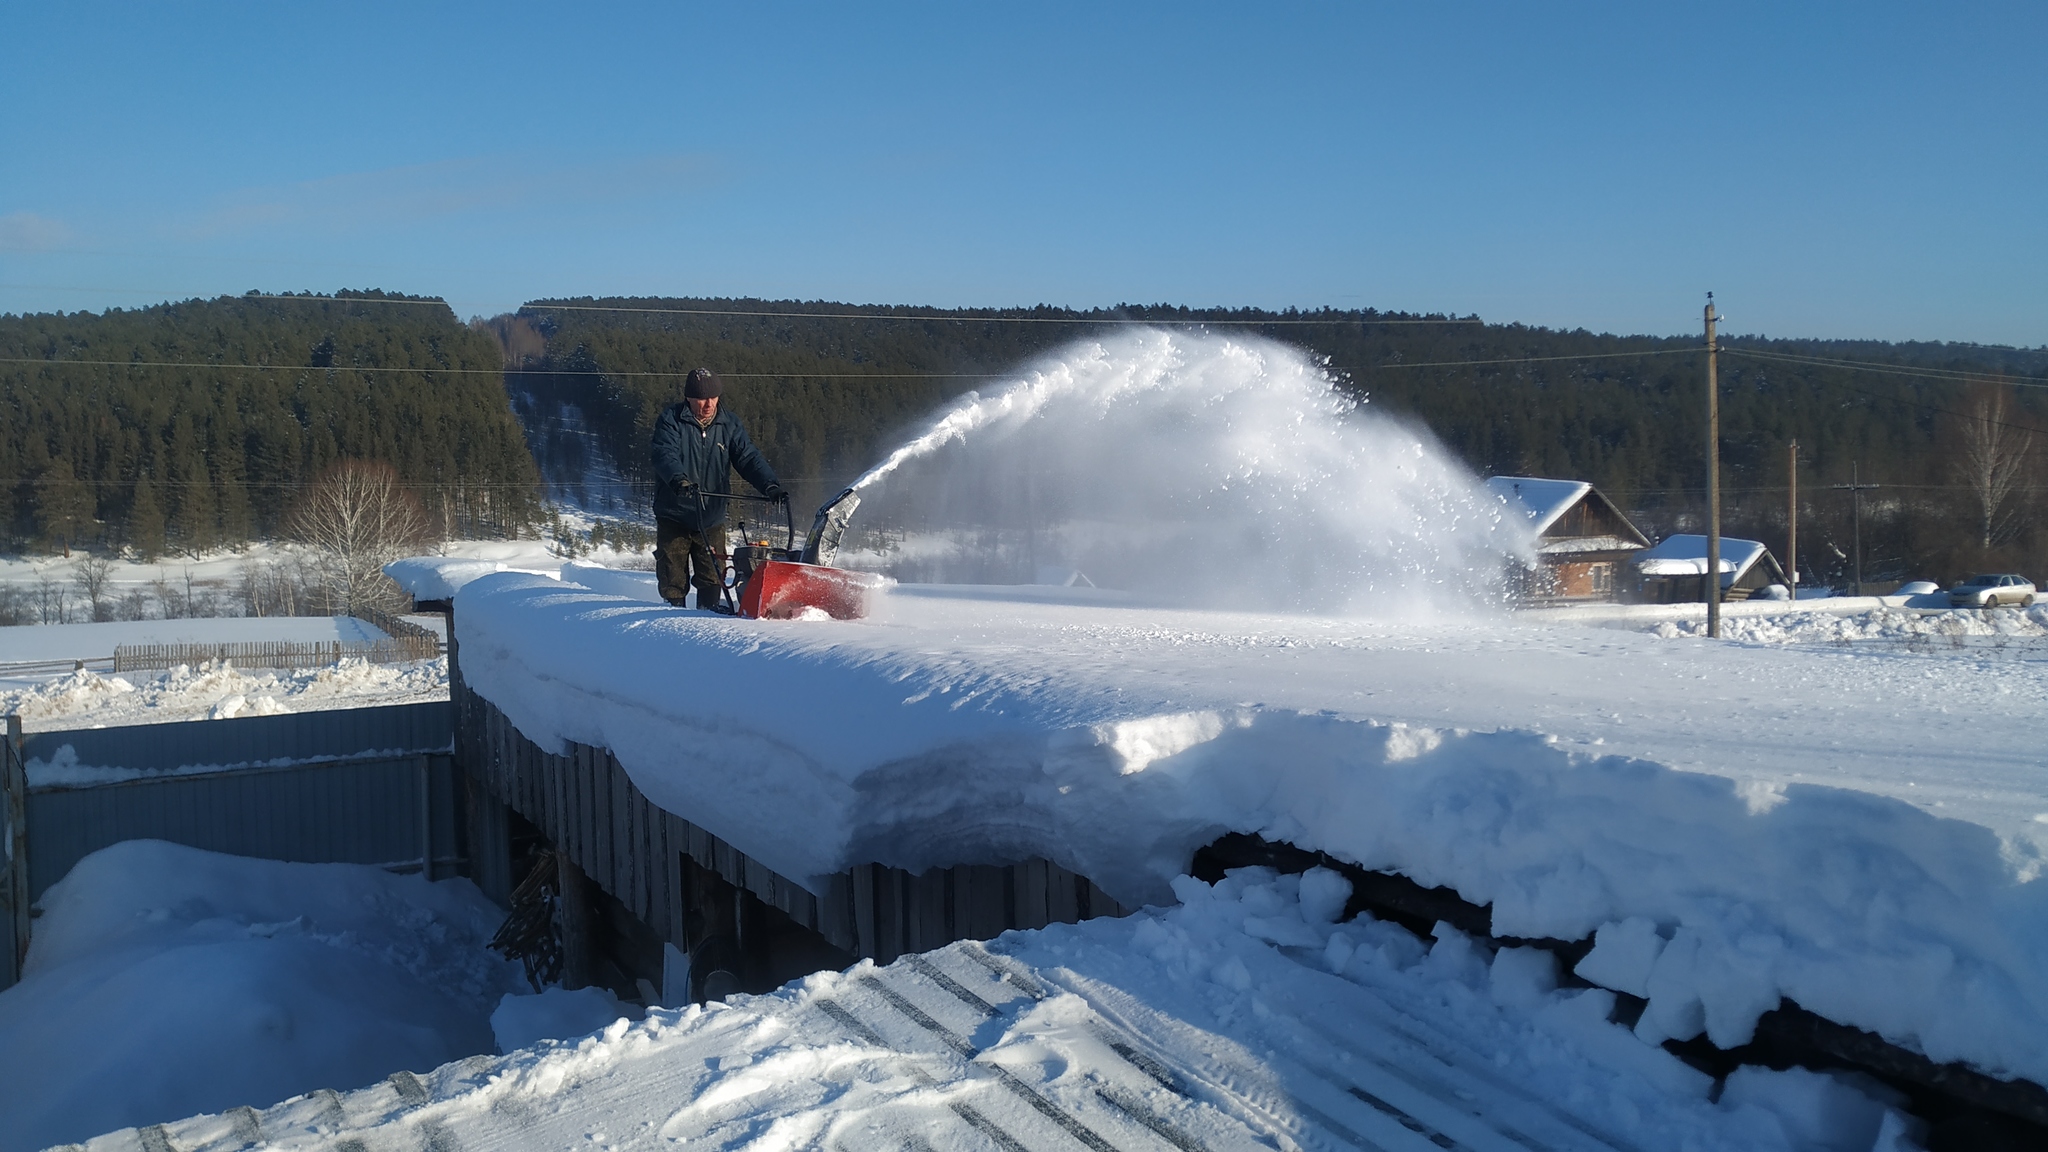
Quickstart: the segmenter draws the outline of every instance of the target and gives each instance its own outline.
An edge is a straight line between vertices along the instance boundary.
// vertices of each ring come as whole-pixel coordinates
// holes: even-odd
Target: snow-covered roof
[[[1707,536],[1694,534],[1674,534],[1632,559],[1646,577],[1703,576],[1707,570]],[[1766,554],[1767,549],[1761,542],[1724,536],[1721,540],[1720,570],[1723,585],[1731,584]]]
[[[1664,923],[1684,924],[1681,1004],[1703,1002],[1710,1039],[1733,1047],[1781,996],[1825,999],[1832,1020],[1918,1039],[1929,1058],[2048,1080],[2048,971],[2035,940],[2048,917],[2048,893],[2004,847],[2040,827],[2026,814],[2047,809],[2031,712],[1964,690],[1976,668],[1962,661],[1871,694],[1867,662],[1824,653],[1697,645],[1676,661],[1651,637],[1614,636],[1592,645],[1573,630],[1191,612],[1144,606],[994,601],[896,586],[866,621],[749,621],[685,611],[590,587],[588,572],[566,582],[504,572],[479,577],[455,597],[462,679],[543,749],[606,746],[646,797],[807,888],[863,862],[908,869],[1043,858],[1090,878],[1123,904],[1170,903],[1193,851],[1225,831],[1254,832],[1449,888],[1490,907],[1497,932],[1564,939],[1640,936],[1641,949],[1603,958],[1610,986],[1643,994]],[[1737,673],[1748,688],[1697,723],[1699,679]],[[1928,965],[1895,947],[1904,935],[1954,954],[1953,965]],[[2013,665],[2018,692],[2048,692],[2048,671]],[[1820,768],[1865,794],[1794,782]],[[1897,911],[1873,928],[1872,898]],[[1944,806],[1925,812],[1870,792]]]
[[[1486,487],[1513,508],[1519,509],[1527,516],[1531,531],[1538,535],[1546,530],[1573,505],[1592,489],[1588,482],[1517,476],[1495,476],[1486,480]]]
[[[492,561],[446,557],[422,556],[396,560],[384,565],[383,572],[416,600],[422,601],[450,599],[461,586],[481,576],[505,570],[506,565]]]

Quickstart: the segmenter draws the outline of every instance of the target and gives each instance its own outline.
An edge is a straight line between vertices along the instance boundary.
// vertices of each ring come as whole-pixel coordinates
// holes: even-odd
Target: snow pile
[[[2048,603],[2027,609],[1947,610],[1926,613],[1887,607],[1852,615],[1806,612],[1722,618],[1722,639],[1757,644],[1794,644],[1851,643],[1862,641],[1934,641],[2000,637],[2031,640],[2048,639]],[[1659,623],[1654,634],[1667,639],[1705,636],[1704,620]]]
[[[770,995],[616,1021],[586,1037],[444,1067],[428,1076],[341,1097],[288,1102],[259,1115],[200,1117],[167,1128],[170,1144],[187,1152],[232,1152],[249,1147],[685,1147],[693,1149],[1054,1147],[1201,1148],[1225,1152],[1278,1148],[1679,1148],[1702,1152],[1904,1152],[1912,1127],[1882,1089],[1848,1076],[1742,1068],[1714,1102],[1709,1078],[1607,1021],[1615,998],[1609,991],[1560,990],[1551,955],[1527,949],[1488,950],[1447,927],[1429,942],[1367,917],[1339,924],[1346,882],[1325,871],[1295,877],[1244,868],[1212,887],[1182,878],[1180,906],[951,946],[889,965],[814,975]],[[134,1136],[94,1140],[91,1152],[132,1152]]]
[[[533,994],[507,993],[489,1018],[498,1052],[511,1052],[552,1039],[573,1040],[601,1030],[620,1018],[639,1019],[645,1014],[638,1007],[621,1003],[614,994],[605,988],[589,987],[572,990],[551,986]]]
[[[1296,348],[1257,338],[1142,329],[1073,344],[991,395],[968,394],[851,486],[861,502],[857,527],[919,538],[926,554],[895,558],[890,574],[905,579],[1022,585],[1046,564],[1084,572],[1097,584],[1183,603],[1370,612],[1471,611],[1476,601],[1497,601],[1506,558],[1534,556],[1528,526],[1421,431],[1364,407]]]
[[[1381,1002],[1399,1007],[1433,1001],[1437,1025],[1474,1051],[1493,1053],[1495,1068],[1544,1099],[1577,1102],[1582,1117],[1647,1147],[1689,1147],[1689,1140],[1735,1140],[1738,1146],[1870,1150],[1884,1127],[1903,1132],[1911,1122],[1890,1110],[1904,1100],[1867,1077],[1745,1067],[1730,1078],[1717,1109],[1707,1106],[1712,1080],[1662,1049],[1643,1045],[1610,1020],[1616,998],[1608,989],[1560,989],[1555,957],[1535,948],[1490,950],[1446,924],[1436,926],[1433,942],[1423,943],[1405,929],[1364,915],[1339,924],[1349,882],[1321,868],[1296,877],[1248,867],[1234,871],[1213,887],[1183,876],[1173,885],[1182,907],[1142,918],[1129,929],[1129,947],[1183,981],[1210,984],[1211,1011],[1226,1021],[1242,1015],[1316,1016],[1313,993],[1304,1012],[1276,1012],[1285,984],[1303,982],[1250,941],[1263,941],[1282,955],[1370,990]],[[1047,964],[1066,959],[1057,928],[1042,942],[1005,938],[1006,950]]]
[[[780,624],[716,619],[504,573],[466,587],[455,614],[466,680],[545,749],[571,741],[610,748],[647,796],[800,883],[870,860],[909,869],[1045,857],[1095,880],[1126,905],[1165,899],[1196,848],[1231,830],[1292,842],[1491,903],[1499,934],[1564,938],[1637,933],[1636,969],[1652,1000],[1643,1033],[1739,1044],[1781,996],[1943,1059],[2048,1082],[2048,882],[2041,881],[2039,742],[2029,712],[2048,695],[2041,670],[2023,667],[1998,701],[1966,698],[1929,669],[1885,683],[1843,656],[1716,645],[1671,661],[1655,638],[1540,630],[1499,632],[957,599],[898,588],[867,623]],[[1902,774],[1882,784],[1911,794],[1959,764],[1973,785],[2010,787],[1977,801],[2007,819],[2010,836],[1870,794],[1790,781],[1835,762]],[[1702,681],[1751,675],[1761,659],[1776,675],[1739,690],[1718,686],[1716,707],[1694,722]],[[1714,760],[1740,780],[1671,770],[1675,754]],[[1825,695],[1806,713],[1797,696]]]
[[[363,1085],[400,1068],[427,1070],[464,1055],[491,1050],[490,1009],[519,979],[518,968],[483,948],[502,914],[465,880],[435,884],[359,865],[282,863],[225,856],[155,841],[130,841],[90,855],[44,895],[22,982],[0,994],[0,1082],[7,1086],[0,1152],[25,1152],[123,1127],[245,1105],[263,1106],[299,1092]]]
[[[336,664],[316,669],[241,671],[225,660],[178,666],[158,675],[131,673],[119,678],[81,670],[59,679],[13,691],[0,691],[0,714],[18,711],[29,731],[151,723],[422,702],[447,699],[448,671],[446,659],[386,665],[351,656]]]
[[[129,680],[116,676],[103,676],[81,668],[68,675],[46,681],[29,688],[8,692],[0,692],[0,713],[19,713],[26,724],[45,717],[82,714],[108,708],[120,702],[120,698],[135,692],[135,687]]]

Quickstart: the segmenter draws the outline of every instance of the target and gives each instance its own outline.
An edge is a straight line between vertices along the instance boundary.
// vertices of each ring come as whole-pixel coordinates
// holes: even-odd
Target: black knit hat
[[[699,367],[690,371],[686,378],[684,396],[688,399],[707,399],[720,397],[722,393],[722,381],[711,369]]]

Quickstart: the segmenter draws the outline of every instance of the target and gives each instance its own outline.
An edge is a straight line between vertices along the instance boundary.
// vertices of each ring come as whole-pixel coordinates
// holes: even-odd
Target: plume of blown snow
[[[1533,555],[1527,528],[1422,429],[1375,411],[1336,385],[1323,366],[1293,347],[1261,339],[1143,328],[1070,345],[993,392],[962,397],[855,483],[863,503],[845,559],[909,581],[1028,584],[1056,573],[1165,602],[1258,610],[1381,615],[1455,614],[1500,601],[1506,565]]]

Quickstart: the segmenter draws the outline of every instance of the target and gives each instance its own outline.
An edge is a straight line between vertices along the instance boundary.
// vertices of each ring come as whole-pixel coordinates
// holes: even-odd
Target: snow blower
[[[747,539],[741,524],[743,544],[733,549],[730,558],[739,616],[754,619],[793,619],[818,611],[840,621],[866,616],[868,593],[882,582],[878,577],[830,566],[851,514],[860,501],[850,488],[821,508],[803,548],[796,548],[794,528],[787,502],[783,502],[786,535],[784,548],[776,549]],[[755,501],[753,497],[727,497]]]

